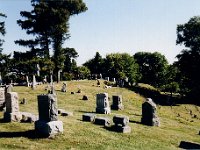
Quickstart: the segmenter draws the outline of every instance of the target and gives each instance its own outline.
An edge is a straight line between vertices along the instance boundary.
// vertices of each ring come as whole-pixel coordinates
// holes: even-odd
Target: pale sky
[[[89,59],[93,58],[97,51],[104,57],[108,54],[118,52],[126,52],[132,55],[139,51],[144,51],[153,52],[157,51],[166,56],[169,63],[174,63],[176,55],[180,53],[183,47],[176,45],[176,30],[177,24],[183,24],[189,21],[190,18],[194,16],[200,15],[200,0],[83,0],[86,4],[88,8],[88,11],[70,18],[70,32],[71,38],[65,42],[64,47],[72,47],[76,49],[79,54],[77,61],[79,65],[83,63]],[[16,20],[21,19],[20,15],[20,11],[23,10],[31,11],[32,9],[30,4],[30,0],[0,0],[0,12],[7,14],[6,22],[6,28],[7,34],[4,38],[5,42],[3,46],[3,53],[9,54],[15,51],[21,51],[30,50],[14,44],[14,41],[20,39],[30,39],[21,28],[16,24]]]

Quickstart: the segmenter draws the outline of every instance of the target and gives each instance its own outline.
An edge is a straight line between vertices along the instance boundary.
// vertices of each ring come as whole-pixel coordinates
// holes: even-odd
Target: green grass
[[[103,89],[103,81],[101,81],[101,87],[92,86],[94,83],[96,86],[96,81],[87,81],[75,81],[67,82],[67,93],[60,92],[62,83],[54,85],[57,92],[58,100],[58,107],[69,111],[73,111],[74,116],[68,117],[63,117],[59,116],[59,120],[63,121],[64,125],[64,133],[54,138],[39,139],[35,138],[31,138],[24,136],[27,131],[34,130],[34,123],[8,123],[0,122],[0,149],[25,149],[42,150],[46,149],[50,150],[61,149],[98,149],[102,150],[129,149],[177,149],[181,141],[184,141],[200,143],[200,135],[198,135],[200,128],[200,107],[192,105],[184,105],[169,107],[171,106],[157,106],[158,113],[161,123],[161,127],[151,127],[140,124],[141,116],[141,108],[144,98],[130,90],[116,87],[108,89]],[[118,133],[107,130],[101,126],[96,125],[91,123],[82,121],[82,115],[86,112],[95,112],[96,102],[96,94],[102,92],[108,92],[111,101],[112,95],[119,94],[123,95],[123,102],[125,109],[122,111],[112,111],[112,113],[108,115],[101,114],[97,114],[97,116],[106,116],[111,119],[116,114],[121,114],[129,116],[130,120],[129,126],[132,128],[132,132],[127,134]],[[14,87],[14,91],[19,93],[20,101],[25,97],[29,103],[25,105],[20,105],[20,111],[24,111],[38,114],[37,105],[37,95],[47,93],[44,89],[46,85],[39,85],[36,90],[31,90],[31,88],[25,87]],[[81,100],[83,95],[87,95],[89,98],[88,102]],[[83,93],[76,93],[79,87]],[[0,112],[0,118],[3,118],[3,112]],[[71,94],[72,90],[76,94]],[[195,114],[197,117],[193,118]]]

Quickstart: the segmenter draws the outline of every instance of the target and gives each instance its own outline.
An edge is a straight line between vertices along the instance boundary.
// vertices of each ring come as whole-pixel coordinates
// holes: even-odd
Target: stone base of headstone
[[[90,122],[94,122],[96,115],[91,113],[86,113],[82,115],[82,120],[85,121]]]
[[[96,108],[96,113],[105,114],[110,114],[111,112],[111,111],[110,107],[106,108]]]
[[[96,117],[98,118],[95,118],[95,122],[94,123],[98,125],[109,126],[110,126],[111,122],[109,118],[100,117]]]
[[[142,117],[141,122],[142,124],[150,126],[160,126],[160,121],[158,117],[154,117],[154,118],[150,120],[148,119],[146,119]]]
[[[119,132],[126,133],[130,133],[131,131],[131,127],[129,126],[113,126],[114,131]]]
[[[11,113],[5,112],[4,115],[4,121],[7,122],[20,122],[22,118],[22,114],[19,112],[15,112]]]
[[[114,105],[111,105],[111,109],[114,110],[123,110],[124,108],[124,106],[122,105],[116,105],[118,106]]]
[[[38,120],[38,121],[35,122],[35,130],[38,134],[46,136],[52,136],[63,133],[63,122],[61,121],[53,121],[47,122]]]
[[[73,116],[73,112],[65,111],[61,113],[61,116]]]
[[[32,114],[27,112],[21,112],[22,117],[21,122],[25,122],[30,123],[34,122],[38,120],[38,116]]]

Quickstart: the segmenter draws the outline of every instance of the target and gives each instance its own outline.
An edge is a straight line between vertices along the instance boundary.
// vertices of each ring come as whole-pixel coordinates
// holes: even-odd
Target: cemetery
[[[12,87],[12,91],[6,94],[6,109],[0,112],[0,149],[76,149],[140,149],[144,148],[155,149],[176,149],[185,141],[194,143],[199,141],[200,121],[200,107],[187,104],[171,106],[158,105],[153,102],[153,99],[144,97],[133,91],[124,88],[116,87],[107,89],[103,88],[104,84],[104,80],[100,80],[102,87],[91,86],[97,82],[94,80],[84,80],[80,81],[67,81],[67,92],[62,92],[63,83],[53,83],[53,94],[49,94],[45,89],[48,84],[36,85],[33,91],[32,87],[22,86],[16,86]],[[81,88],[82,93],[77,93],[71,94],[71,91],[76,91]],[[83,95],[87,95],[89,99],[86,101],[82,100]],[[20,104],[25,98],[28,102],[25,104]],[[190,111],[192,111],[192,116]]]

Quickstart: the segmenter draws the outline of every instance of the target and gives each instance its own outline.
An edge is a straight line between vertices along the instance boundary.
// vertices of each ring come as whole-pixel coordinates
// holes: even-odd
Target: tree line
[[[118,80],[128,81],[129,85],[134,85],[140,82],[149,84],[163,91],[174,92],[178,92],[182,95],[197,100],[196,103],[200,103],[198,99],[200,95],[200,36],[200,16],[196,16],[189,19],[187,23],[178,25],[176,30],[177,34],[176,44],[182,44],[186,47],[176,56],[177,61],[170,65],[165,57],[165,56],[157,52],[138,52],[132,56],[126,53],[112,53],[103,58],[98,51],[93,59],[88,60],[81,66],[77,66],[76,61],[78,54],[74,48],[63,47],[64,41],[70,37],[69,30],[69,20],[71,16],[87,11],[88,8],[82,0],[66,0],[54,1],[40,0],[41,1],[31,0],[31,3],[33,10],[29,11],[21,11],[20,13],[23,19],[17,20],[17,24],[29,35],[32,35],[33,39],[16,39],[15,43],[19,45],[28,48],[26,52],[13,51],[13,57],[9,54],[3,54],[3,37],[6,33],[5,26],[5,21],[6,15],[0,12],[0,18],[5,20],[0,22],[0,34],[2,37],[0,40],[0,71],[4,80],[12,78],[16,80],[24,80],[15,76],[20,75],[29,75],[36,74],[38,68],[40,71],[40,78],[53,73],[55,79],[58,80],[58,73],[62,72],[63,80],[80,79],[91,78],[91,75],[101,75],[105,77],[115,78]],[[52,56],[50,55],[50,51],[54,52]],[[15,75],[11,74],[13,72],[17,73]]]

